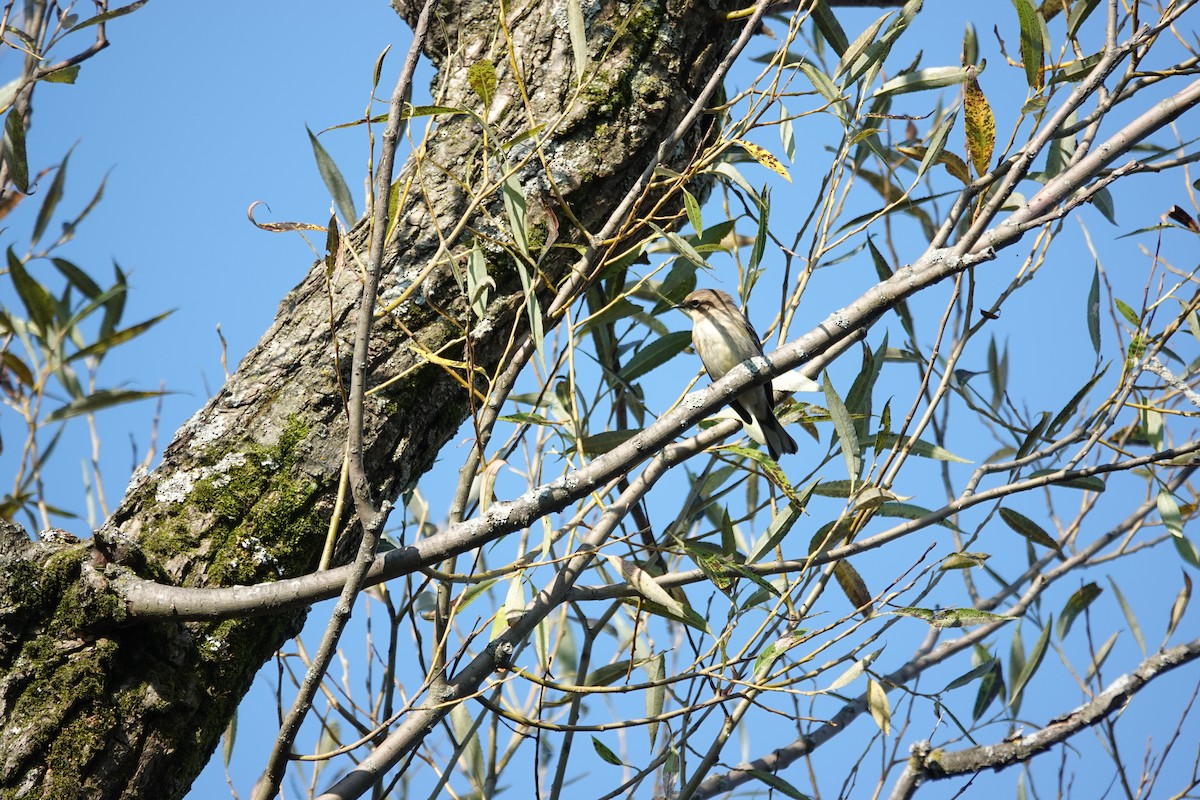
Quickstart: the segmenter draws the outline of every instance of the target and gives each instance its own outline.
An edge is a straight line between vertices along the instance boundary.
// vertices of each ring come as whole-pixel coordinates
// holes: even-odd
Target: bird
[[[763,353],[760,340],[748,318],[739,309],[730,295],[721,290],[701,289],[689,293],[675,308],[688,315],[692,322],[692,343],[711,379],[718,380],[739,364]],[[730,402],[730,406],[747,425],[756,422],[772,459],[778,460],[783,453],[792,454],[798,451],[796,442],[785,430],[774,414],[773,392],[771,380],[746,391]]]

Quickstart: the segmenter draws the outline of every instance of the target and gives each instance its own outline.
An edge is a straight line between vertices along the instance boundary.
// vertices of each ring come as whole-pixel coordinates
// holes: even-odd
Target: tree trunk
[[[360,223],[347,239],[332,271],[319,262],[281,304],[275,323],[217,396],[180,429],[154,473],[134,481],[117,511],[91,542],[31,542],[14,526],[0,528],[3,602],[0,606],[0,794],[4,797],[170,798],[183,796],[211,753],[257,670],[304,621],[297,612],[215,623],[143,622],[128,616],[103,577],[123,569],[166,583],[191,586],[250,584],[304,574],[316,567],[334,509],[347,432],[344,397],[369,226]],[[542,149],[518,173],[530,218],[526,230],[535,247],[557,234],[558,244],[588,244],[572,217],[594,234],[639,175],[715,69],[737,27],[702,0],[644,0],[640,3],[584,2],[590,80],[580,92],[563,2],[509,3],[502,30],[495,2],[442,2],[426,50],[438,69],[433,91],[437,105],[470,110],[487,121],[489,144],[547,126],[508,149],[510,160],[523,158],[541,139]],[[504,245],[512,237],[498,193],[471,207],[472,196],[501,169],[475,115],[445,113],[418,157],[410,158],[396,184],[406,196],[387,249],[379,300],[386,305],[417,283],[411,297],[378,319],[371,343],[370,385],[365,414],[366,467],[375,498],[393,498],[412,486],[478,405],[463,381],[487,393],[487,380],[508,357],[514,335],[527,325],[520,275]],[[496,287],[482,320],[471,316],[463,280],[468,253],[477,241]],[[544,303],[577,259],[578,248],[554,247],[543,254],[538,292]],[[486,106],[468,80],[469,66],[493,64],[497,78],[494,98]],[[704,132],[676,148],[677,167],[690,159]],[[481,368],[483,373],[431,363],[425,353]],[[465,214],[471,221],[440,253],[441,241]],[[343,542],[353,542],[356,529],[348,515],[340,520]],[[395,5],[411,23],[420,9],[416,0]]]

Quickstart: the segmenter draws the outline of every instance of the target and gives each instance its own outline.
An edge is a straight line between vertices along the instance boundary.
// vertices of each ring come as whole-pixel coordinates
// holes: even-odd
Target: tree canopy
[[[292,222],[252,206],[251,222],[268,232],[305,237],[320,251],[267,332],[157,457],[145,461],[110,514],[97,478],[89,496],[106,514],[96,531],[73,529],[55,446],[66,429],[102,434],[106,409],[159,395],[109,378],[105,357],[155,334],[166,313],[129,323],[126,272],[107,278],[73,263],[70,246],[103,193],[68,214],[68,162],[31,164],[35,95],[49,83],[73,83],[142,1],[88,15],[39,1],[9,12],[3,45],[24,55],[5,99],[0,211],[36,207],[28,228],[11,227],[0,304],[6,490],[1,502],[0,797],[183,797],[216,748],[253,753],[255,778],[231,777],[238,796],[668,796],[902,797],[960,790],[1183,796],[1196,790],[1196,639],[1185,622],[1200,553],[1189,534],[1197,453],[1198,207],[1192,183],[1199,88],[1193,2],[1044,1],[972,6],[951,29],[947,4],[828,2],[392,2],[413,40],[363,62],[373,91],[362,118],[324,121],[307,132],[331,216]],[[727,290],[765,337],[764,352],[708,385],[677,302],[699,286]],[[726,403],[767,380],[801,452],[774,460]],[[265,663],[274,663],[278,711],[238,704]],[[363,142],[365,177],[330,154],[337,137]],[[435,71],[427,96],[413,83],[419,59]],[[365,212],[351,188],[366,179]],[[401,59],[395,86],[380,80]]]

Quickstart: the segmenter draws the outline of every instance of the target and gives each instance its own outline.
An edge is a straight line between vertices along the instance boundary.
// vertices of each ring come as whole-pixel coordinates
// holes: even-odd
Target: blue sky
[[[409,32],[383,0],[331,4],[314,2],[202,2],[160,0],[109,26],[110,48],[85,64],[75,86],[42,86],[37,94],[29,148],[32,165],[54,164],[74,145],[64,209],[79,208],[107,173],[105,197],[63,254],[93,274],[106,275],[112,258],[131,276],[126,322],[137,322],[173,307],[175,313],[148,335],[116,351],[103,365],[102,383],[138,388],[166,387],[158,446],[222,383],[218,323],[227,341],[230,369],[267,329],[285,292],[300,280],[315,257],[300,236],[260,232],[246,220],[247,206],[260,200],[259,219],[325,223],[331,204],[314,164],[305,124],[315,131],[360,117],[370,100],[372,68],[381,51],[392,45],[378,94],[386,100],[407,47]],[[1041,363],[1041,345],[1049,339],[1086,341],[1084,297],[1094,263],[1081,241],[1039,288],[1004,310],[1012,322],[1004,329],[1018,369],[1034,387],[1022,397],[1033,409],[1060,407],[1089,374],[1091,363]],[[1159,184],[1140,177],[1134,187],[1164,202],[1118,205],[1119,231],[1090,209],[1083,217],[1133,301],[1144,265],[1132,242],[1113,243],[1113,235],[1154,224],[1182,183]],[[150,438],[149,403],[101,414],[104,479],[110,506],[117,503],[133,460],[131,441],[140,460]],[[261,677],[252,696],[254,713],[242,713],[234,780],[244,797],[257,774],[274,728],[269,681]],[[874,272],[860,255],[859,262],[827,280],[817,279],[804,301],[808,323],[813,324],[870,284]],[[1004,133],[1024,96],[1020,70],[1006,70],[989,31],[980,31],[983,52],[992,63],[984,82]],[[361,212],[366,158],[365,131],[354,129],[324,135],[321,140],[341,167]],[[929,64],[954,64],[970,3],[929,2],[946,35],[922,40]],[[1131,595],[1169,604],[1177,585],[1176,564],[1159,551]],[[76,427],[57,453],[55,479],[76,487],[89,446],[85,430]],[[698,364],[687,357],[647,389],[649,399],[668,403]],[[221,797],[229,790],[217,763],[200,777],[192,797]],[[806,204],[818,189],[817,176],[806,173],[804,153],[791,170]],[[40,201],[35,194],[8,221],[11,234],[27,229]],[[910,96],[894,112],[921,115],[933,108],[930,96]],[[919,313],[938,314],[947,295],[944,289],[915,304]],[[839,386],[848,387],[858,364],[852,357],[834,373]],[[10,420],[0,419],[8,461],[18,440]],[[948,449],[986,456],[970,438],[946,443]],[[67,489],[62,502],[84,515],[83,492]],[[878,10],[843,19],[847,30],[858,31]],[[1016,250],[1001,254],[1005,281],[1020,257]],[[998,288],[1002,280],[980,271],[980,291]],[[1172,582],[1156,586],[1151,574],[1165,563]],[[673,331],[685,328],[684,318],[663,317]],[[809,147],[821,123],[800,133]],[[79,533],[87,531],[85,520],[62,525]],[[428,85],[428,72],[416,80],[419,93]],[[920,254],[920,244],[910,243],[909,258]],[[979,356],[966,367],[984,369]],[[1058,698],[1043,698],[1060,711]]]

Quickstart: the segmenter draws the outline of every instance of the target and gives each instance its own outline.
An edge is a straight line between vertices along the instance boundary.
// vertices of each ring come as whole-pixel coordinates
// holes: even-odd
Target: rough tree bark
[[[257,670],[304,621],[299,612],[213,623],[145,622],[129,616],[108,588],[104,575],[127,569],[165,583],[193,586],[248,584],[304,574],[316,565],[333,511],[346,436],[343,388],[361,283],[360,268],[344,247],[334,271],[319,262],[281,304],[275,322],[218,395],[180,429],[155,472],[134,481],[117,511],[91,542],[30,542],[18,528],[0,529],[0,795],[7,797],[169,798],[182,796],[206,761]],[[664,134],[674,128],[723,55],[737,26],[722,19],[727,3],[675,0],[588,4],[588,46],[597,77],[578,95],[563,1],[508,4],[502,32],[497,2],[441,2],[427,51],[438,70],[432,93],[440,105],[470,108],[486,118],[492,133],[512,138],[546,122],[542,154],[519,173],[535,235],[545,237],[552,213],[561,243],[585,243],[585,235],[570,222],[567,207],[588,231],[595,231],[649,162]],[[471,206],[467,191],[483,185],[482,128],[470,115],[443,116],[419,158],[409,160],[396,184],[412,185],[388,249],[380,299],[388,303],[418,281],[413,297],[379,320],[371,345],[371,385],[386,387],[366,398],[366,465],[376,498],[395,498],[423,473],[473,410],[473,399],[450,368],[429,363],[423,351],[479,366],[490,375],[503,362],[525,318],[520,280],[503,247],[488,249],[488,272],[497,285],[484,319],[472,319],[458,278],[473,240],[504,240],[504,211],[494,196],[473,211],[468,228],[438,257],[441,240]],[[498,73],[496,96],[486,109],[466,79],[470,64],[490,62]],[[570,269],[577,251],[557,247],[541,261],[544,298]],[[673,155],[684,163],[704,136],[703,125]],[[364,252],[367,230],[362,224],[347,237],[356,254]],[[415,19],[420,3],[395,3],[406,20]],[[343,539],[354,540],[354,527],[347,517]]]

